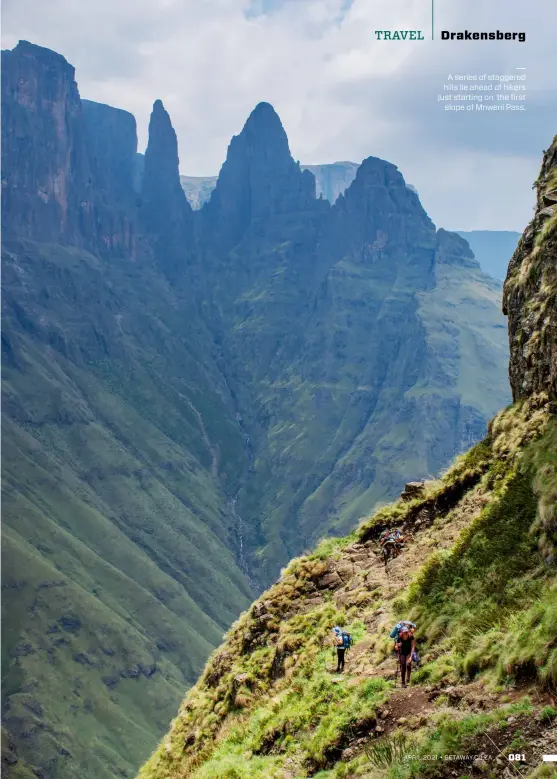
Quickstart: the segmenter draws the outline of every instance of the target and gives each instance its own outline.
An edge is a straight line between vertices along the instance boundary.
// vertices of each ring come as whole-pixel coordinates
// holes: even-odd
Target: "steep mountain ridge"
[[[25,42],[3,55],[3,291],[4,617],[4,722],[9,732],[7,766],[15,777],[25,761],[46,777],[130,777],[164,729],[185,688],[195,680],[210,649],[218,644],[223,631],[287,560],[324,533],[347,529],[374,503],[396,493],[411,474],[437,472],[470,438],[478,439],[489,415],[507,401],[497,290],[475,265],[464,242],[435,228],[393,164],[368,158],[348,192],[333,206],[315,197],[315,179],[292,160],[285,131],[271,105],[259,104],[232,145],[210,203],[194,214],[180,188],[176,136],[162,102],[154,103],[143,173],[138,177],[135,120],[126,112],[80,99],[72,67],[60,55]],[[501,393],[490,398],[470,391],[469,367],[481,387],[490,378]],[[454,297],[468,301],[465,317],[450,311]]]
[[[437,481],[409,485],[398,502],[380,509],[346,538],[324,540],[312,553],[291,561],[279,578],[231,628],[224,643],[211,657],[200,680],[187,695],[167,735],[139,775],[140,779],[257,779],[339,778],[409,779],[479,775],[498,778],[516,773],[534,779],[554,777],[554,769],[542,760],[557,749],[557,714],[555,691],[557,680],[557,393],[554,370],[557,345],[552,337],[557,321],[553,280],[557,263],[554,185],[557,168],[556,139],[543,158],[535,219],[526,230],[511,261],[505,289],[511,346],[510,373],[517,402],[491,420],[486,438],[464,455]],[[412,672],[413,686],[399,690],[389,631],[398,619],[415,620],[422,664]],[[356,645],[348,654],[345,674],[339,677],[330,663],[333,624],[350,629]],[[378,542],[381,531],[397,527],[407,539],[402,553],[384,567]]]

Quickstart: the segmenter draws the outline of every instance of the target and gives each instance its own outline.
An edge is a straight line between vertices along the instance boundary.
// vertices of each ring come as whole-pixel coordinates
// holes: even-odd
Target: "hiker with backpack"
[[[352,645],[353,641],[350,633],[341,629],[340,627],[336,626],[333,629],[337,660],[337,664],[336,673],[341,673],[344,671],[345,659],[345,653]]]
[[[416,624],[409,620],[401,620],[395,625],[390,634],[390,636],[394,641],[395,648],[398,641],[400,633],[403,628],[407,628],[412,635],[414,635],[416,628]]]
[[[393,651],[397,651],[396,645],[399,640],[400,633],[403,628],[407,628],[411,635],[415,639],[416,624],[409,620],[400,620],[394,627],[390,634],[390,638],[394,639]],[[418,667],[420,667],[420,660],[416,646],[412,653],[412,662]]]
[[[412,661],[415,651],[415,641],[414,636],[408,627],[402,625],[395,646],[398,653],[398,661],[400,666],[402,687],[406,687],[410,681],[411,667]]]
[[[394,558],[398,556],[404,547],[405,538],[404,537],[399,529],[393,530],[386,530],[380,535],[379,539],[381,548],[381,552],[384,562],[386,568],[388,560],[392,557]]]

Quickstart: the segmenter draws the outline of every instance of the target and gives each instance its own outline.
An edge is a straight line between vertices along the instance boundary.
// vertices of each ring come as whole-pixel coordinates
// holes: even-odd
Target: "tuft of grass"
[[[557,709],[553,706],[547,705],[540,711],[538,717],[541,722],[550,722],[557,718]]]
[[[366,748],[365,752],[370,763],[376,768],[388,768],[395,764],[400,762],[409,750],[409,737],[402,731],[396,731],[392,736],[383,738],[373,743]]]
[[[538,499],[537,514],[537,519],[532,531],[540,534],[540,549],[544,557],[549,564],[555,564],[555,550],[557,546],[557,420],[553,419],[548,424],[545,435],[538,441],[531,444],[525,452],[523,461],[525,469],[533,474],[533,488]]]

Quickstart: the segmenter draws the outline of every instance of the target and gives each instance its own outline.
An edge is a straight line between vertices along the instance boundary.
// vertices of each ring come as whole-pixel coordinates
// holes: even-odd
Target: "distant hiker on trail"
[[[333,628],[335,647],[336,647],[337,663],[336,673],[341,673],[344,671],[345,659],[345,653],[352,645],[352,639],[351,634],[337,626]]]
[[[383,559],[386,568],[388,560],[392,557],[394,558],[398,556],[404,547],[405,540],[402,533],[398,528],[393,530],[386,530],[382,532],[379,538]]]
[[[406,687],[410,680],[412,658],[415,651],[415,640],[413,635],[408,628],[403,626],[400,631],[398,639],[395,646],[398,652],[401,675],[402,687]]]

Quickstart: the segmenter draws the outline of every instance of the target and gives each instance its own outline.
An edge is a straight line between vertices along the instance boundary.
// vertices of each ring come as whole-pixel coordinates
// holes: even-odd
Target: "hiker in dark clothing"
[[[345,647],[337,647],[337,664],[336,673],[341,673],[344,671],[345,657]]]
[[[410,682],[410,678],[412,658],[415,648],[415,642],[414,637],[412,634],[407,628],[403,627],[400,632],[398,641],[395,645],[399,655],[399,660],[401,673],[402,687],[405,687]]]
[[[333,630],[336,649],[337,655],[337,664],[336,673],[341,673],[344,671],[345,657],[345,650],[346,648],[341,629],[336,626]]]

